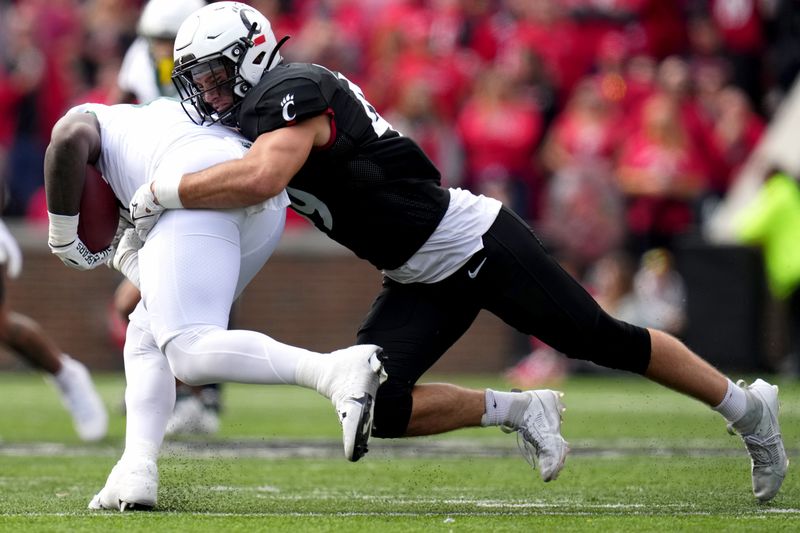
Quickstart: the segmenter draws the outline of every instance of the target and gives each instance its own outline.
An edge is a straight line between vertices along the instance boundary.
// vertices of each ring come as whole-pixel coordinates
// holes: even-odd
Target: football
[[[85,180],[81,198],[78,229],[78,236],[91,252],[98,252],[108,247],[111,243],[116,233],[119,217],[119,205],[112,189],[93,165],[87,165]]]

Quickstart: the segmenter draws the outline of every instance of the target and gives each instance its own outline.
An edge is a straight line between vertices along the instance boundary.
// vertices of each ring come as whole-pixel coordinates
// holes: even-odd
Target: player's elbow
[[[47,150],[51,152],[79,154],[85,154],[88,162],[93,162],[99,150],[99,143],[100,139],[99,126],[94,116],[89,114],[70,114],[62,118],[57,122],[52,131],[50,144]]]
[[[278,195],[285,187],[290,179],[284,177],[273,168],[265,166],[256,169],[249,175],[246,181],[247,192],[259,201],[263,201]]]

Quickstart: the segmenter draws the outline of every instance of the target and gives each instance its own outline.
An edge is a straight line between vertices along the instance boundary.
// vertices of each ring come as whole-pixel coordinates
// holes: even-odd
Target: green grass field
[[[372,440],[370,453],[358,463],[350,464],[341,457],[339,428],[331,405],[312,392],[294,388],[227,385],[222,396],[225,404],[222,432],[212,438],[169,441],[159,462],[161,481],[157,511],[140,513],[94,512],[85,508],[122,451],[124,420],[120,410],[124,384],[120,375],[102,375],[95,378],[111,413],[110,436],[103,442],[86,446],[77,439],[55,393],[38,375],[22,373],[0,375],[0,531],[453,531],[800,531],[800,484],[791,468],[780,495],[770,504],[757,504],[750,491],[749,462],[740,439],[728,436],[721,418],[700,404],[636,378],[578,377],[561,384],[567,407],[563,432],[573,450],[559,479],[546,485],[527,465],[516,450],[516,439],[494,428],[464,430],[440,437],[391,441]],[[776,380],[781,387],[783,437],[792,459],[797,460],[800,437],[800,383]],[[510,387],[497,378],[447,378],[466,386]]]

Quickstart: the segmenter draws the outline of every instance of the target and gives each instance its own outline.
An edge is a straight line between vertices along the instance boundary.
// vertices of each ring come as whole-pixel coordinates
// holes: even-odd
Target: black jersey
[[[313,150],[308,160],[286,187],[294,209],[311,220],[319,229],[380,269],[394,269],[405,263],[428,239],[444,216],[449,203],[449,192],[440,186],[440,174],[417,144],[392,129],[366,100],[358,87],[341,75],[318,65],[294,63],[279,66],[265,74],[259,83],[249,91],[239,110],[239,124],[244,135],[253,141],[261,134],[325,113],[332,116],[332,137],[328,146]]]

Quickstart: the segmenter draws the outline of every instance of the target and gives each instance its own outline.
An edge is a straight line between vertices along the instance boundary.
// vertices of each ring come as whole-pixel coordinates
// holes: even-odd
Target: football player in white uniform
[[[373,399],[383,373],[377,345],[359,345],[325,355],[282,344],[265,335],[250,331],[227,329],[230,306],[274,250],[282,233],[288,197],[282,193],[253,207],[220,211],[177,211],[161,218],[142,249],[132,228],[123,231],[112,263],[142,290],[142,300],[132,314],[124,349],[127,419],[125,451],[100,492],[91,501],[90,508],[149,508],[156,504],[158,480],[156,460],[175,399],[174,377],[192,385],[228,381],[263,384],[296,384],[316,390],[333,402],[342,424],[345,453],[349,460],[364,453],[371,427]],[[96,165],[122,204],[129,203],[135,190],[142,184],[163,175],[179,174],[242,156],[250,143],[224,127],[202,128],[191,123],[175,99],[159,99],[145,106],[84,104],[69,111],[56,125],[45,157],[45,180],[50,222],[49,243],[53,252],[72,268],[95,269],[112,250],[90,254],[77,235],[79,208],[86,163]]]
[[[118,76],[118,86],[121,92],[120,99],[121,103],[146,103],[163,96],[175,96],[176,92],[170,76],[173,68],[172,52],[174,40],[181,23],[194,11],[206,5],[205,0],[149,0],[143,9],[137,24],[137,37],[125,52]]]
[[[294,209],[306,215],[321,230],[385,272],[383,290],[360,329],[358,341],[379,344],[386,352],[389,378],[378,390],[373,430],[376,437],[396,437],[432,434],[469,426],[501,425],[519,432],[545,481],[556,479],[568,451],[560,432],[560,403],[554,391],[504,392],[466,389],[444,384],[415,385],[417,380],[464,333],[482,308],[488,310],[525,334],[536,336],[567,356],[638,374],[696,399],[717,410],[744,441],[751,457],[753,494],[761,501],[771,500],[781,487],[788,464],[778,424],[778,388],[759,379],[749,386],[734,383],[675,338],[655,329],[640,328],[611,317],[549,256],[529,226],[498,201],[457,189],[443,189],[438,171],[414,142],[394,131],[346,77],[316,64],[283,63],[268,20],[252,8],[238,2],[218,2],[200,9],[182,24],[175,42],[175,80],[186,108],[206,121],[235,125],[255,144],[244,158],[188,175],[163,175],[136,191],[130,210],[142,233],[163,208],[227,208],[245,206],[287,189]]]
[[[193,12],[207,4],[204,0],[149,0],[144,7],[137,24],[137,37],[125,53],[118,77],[119,103],[147,103],[162,96],[176,96],[177,92],[171,80],[174,40],[181,23]],[[220,426],[221,385],[217,384],[208,384],[194,388],[177,381],[177,392],[175,408],[167,426],[167,435],[184,434],[215,434]],[[121,282],[114,295],[114,307],[118,319],[127,324],[128,317],[138,303],[141,294],[128,280]]]

